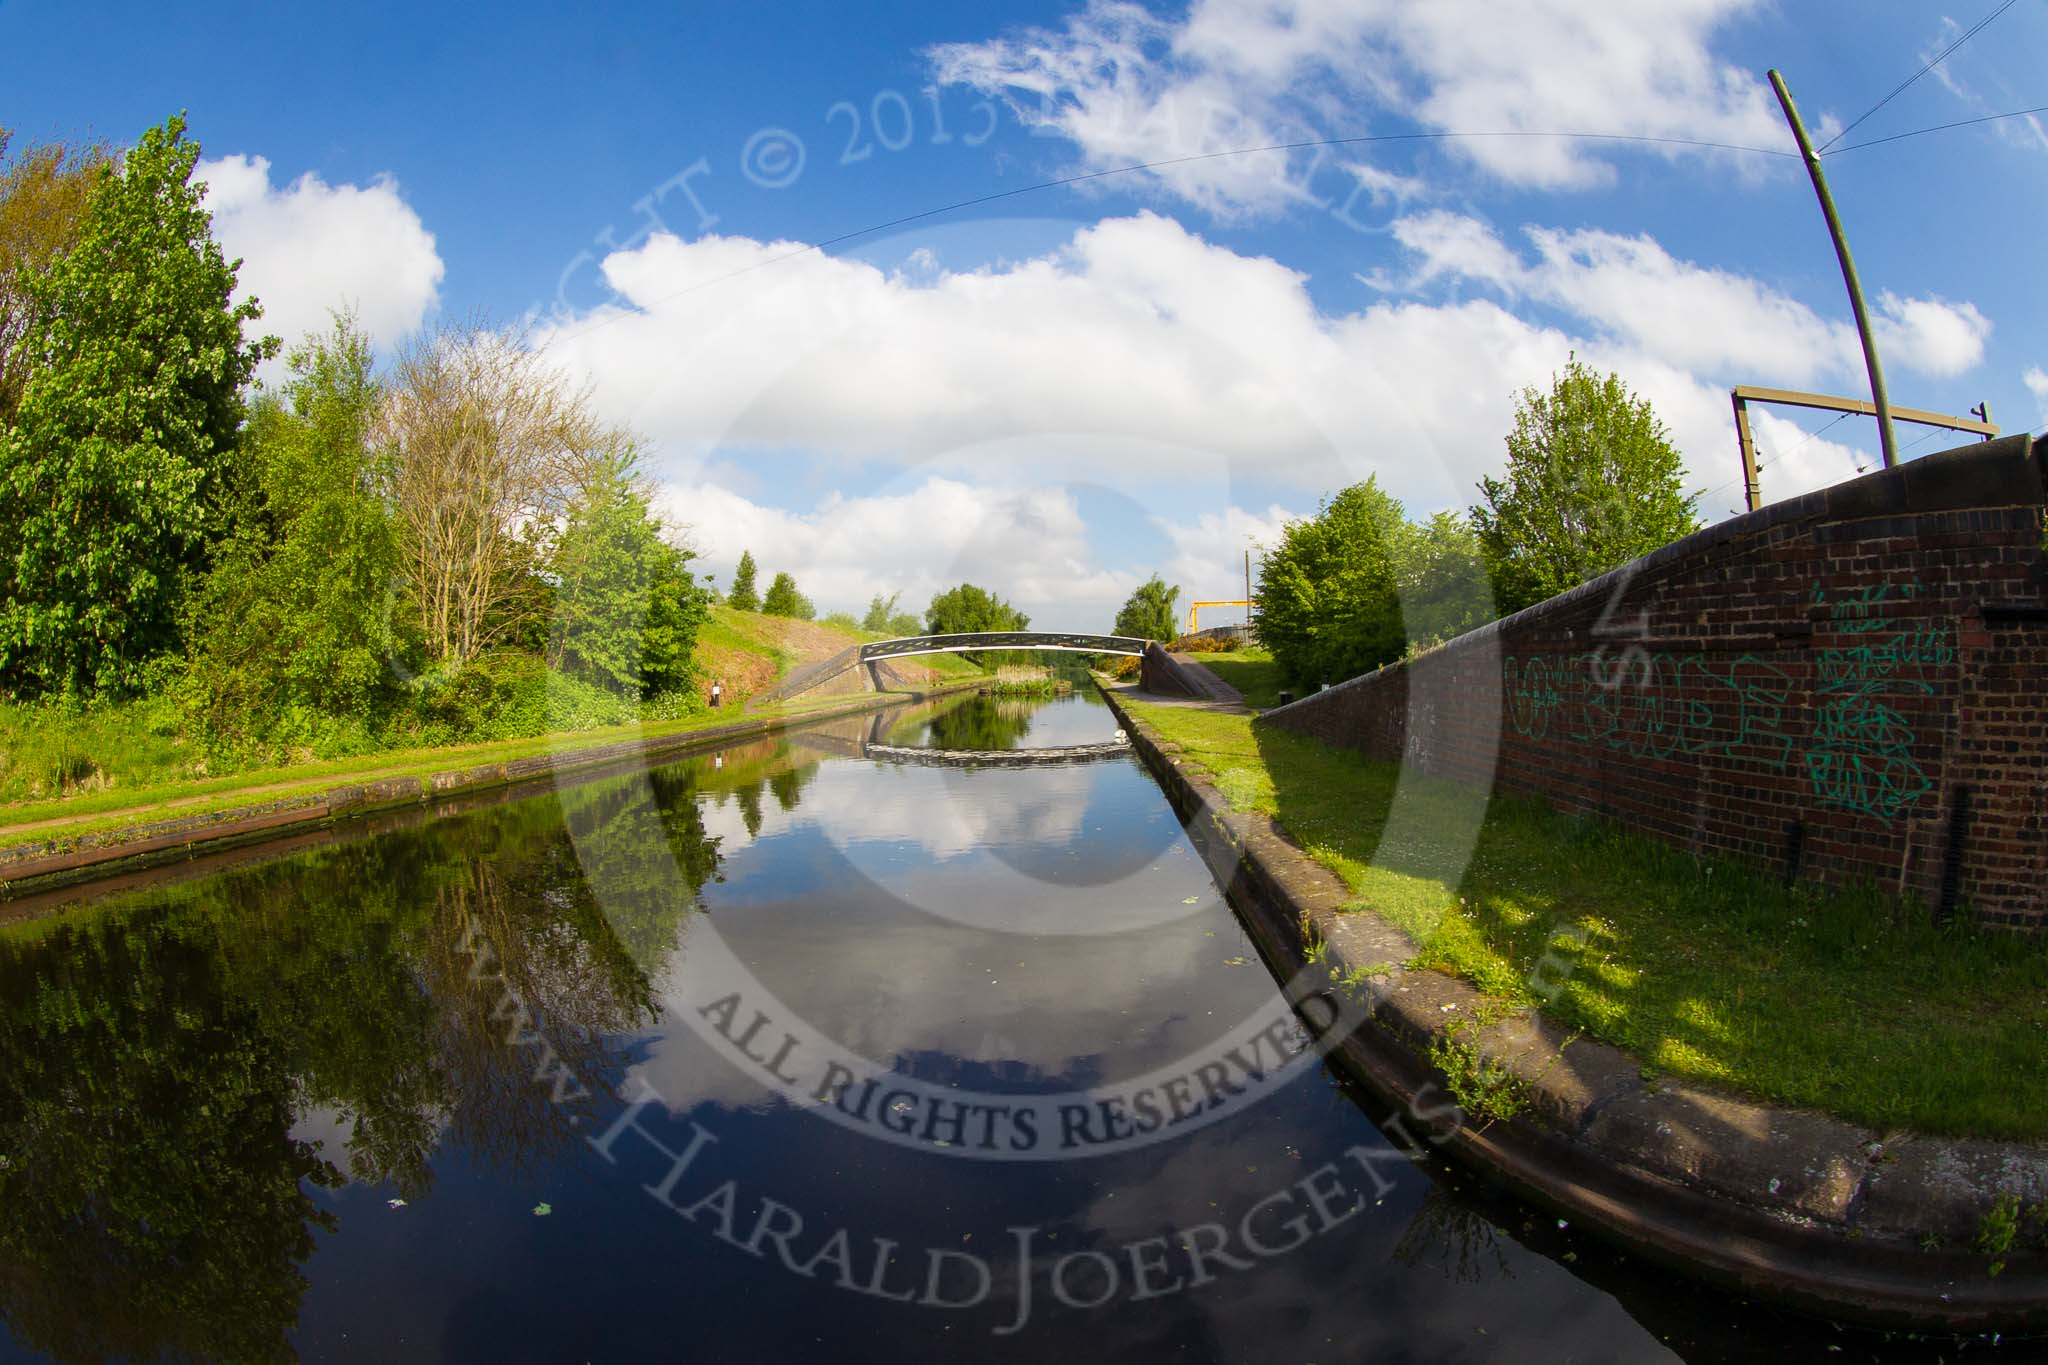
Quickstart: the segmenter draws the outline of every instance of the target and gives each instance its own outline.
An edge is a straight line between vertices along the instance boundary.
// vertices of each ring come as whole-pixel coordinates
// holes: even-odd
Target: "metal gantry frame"
[[[1865,415],[1877,415],[1877,406],[1867,400],[1764,387],[1740,385],[1730,390],[1739,443],[1747,510],[1754,511],[1761,505],[1759,474],[1756,446],[1746,406],[1751,401]],[[1974,433],[1988,440],[2000,434],[2000,428],[1988,420],[1988,405],[1980,405],[1975,411],[1984,421],[1904,407],[1890,407],[1889,416],[1895,420]]]
[[[1188,633],[1193,634],[1199,631],[1198,617],[1200,609],[1207,607],[1246,607],[1249,616],[1250,611],[1256,604],[1255,599],[1239,599],[1200,600],[1191,602],[1188,620]]]

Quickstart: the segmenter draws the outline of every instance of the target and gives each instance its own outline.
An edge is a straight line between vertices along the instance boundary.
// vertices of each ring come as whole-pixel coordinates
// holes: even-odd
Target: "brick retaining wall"
[[[1967,902],[1989,920],[2048,928],[2044,802],[2048,802],[2048,562],[2043,553],[2044,466],[2048,444],[2018,435],[1944,452],[1724,521],[1592,582],[1428,652],[1265,714],[1266,723],[1441,775],[1541,797],[1560,809],[1611,817],[1675,845],[1837,885],[1866,881],[1949,910]]]

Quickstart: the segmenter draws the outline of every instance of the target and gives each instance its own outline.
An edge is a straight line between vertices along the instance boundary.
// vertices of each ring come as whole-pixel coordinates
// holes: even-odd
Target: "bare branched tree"
[[[534,591],[533,573],[562,512],[591,475],[629,443],[628,437],[595,417],[587,390],[577,388],[518,333],[472,322],[443,328],[410,344],[397,357],[377,436],[389,455],[389,497],[401,529],[403,568],[428,649],[435,660],[460,664],[527,629],[546,608],[543,595]]]
[[[28,148],[10,161],[7,155],[10,134],[0,128],[0,430],[10,425],[25,389],[32,358],[22,353],[22,343],[31,326],[30,307],[21,287],[24,273],[43,267],[72,246],[99,170],[110,162],[111,152],[99,144],[70,149],[56,143]]]

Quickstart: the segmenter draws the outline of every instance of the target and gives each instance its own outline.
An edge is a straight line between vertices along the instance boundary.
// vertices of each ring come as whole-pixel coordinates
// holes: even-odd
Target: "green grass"
[[[69,839],[163,819],[214,813],[288,796],[315,793],[364,781],[414,777],[556,752],[565,753],[639,737],[654,739],[693,732],[750,719],[802,716],[855,700],[841,696],[803,699],[749,714],[730,707],[677,719],[483,743],[419,748],[255,770],[201,779],[177,779],[106,789],[71,797],[0,806],[0,844],[46,839]],[[62,822],[28,830],[21,826],[53,820]]]
[[[200,761],[196,747],[180,737],[180,718],[175,704],[164,700],[83,707],[0,702],[0,804],[99,792],[112,780],[122,783],[161,783],[192,774]]]
[[[1539,1007],[1562,1025],[1628,1050],[1653,1070],[1778,1102],[1817,1107],[1872,1127],[2000,1138],[2048,1137],[2048,943],[1936,924],[1875,894],[1793,888],[1725,861],[1704,862],[1604,822],[1560,815],[1532,801],[1483,796],[1253,723],[1249,717],[1135,704],[1137,713],[1211,774],[1232,805],[1269,813],[1316,858],[1340,874],[1358,902],[1404,928],[1421,947],[1414,964],[1462,976],[1508,1007]]]
[[[793,657],[767,637],[761,622],[771,619],[721,606],[715,607],[699,630],[696,649],[702,655],[708,646],[744,653],[764,655],[775,662],[777,674],[788,672]]]
[[[255,767],[210,768],[201,748],[187,737],[175,702],[159,698],[83,708],[0,703],[0,841],[11,827],[60,819],[63,826],[22,832],[21,838],[70,837],[174,815],[205,814],[266,799],[253,788],[286,787],[297,793],[364,780],[426,773],[617,741],[637,732],[656,737],[740,720],[736,706],[673,720],[650,720],[643,727],[601,724],[608,716],[586,717],[581,727],[548,735],[440,746],[421,746]],[[774,677],[786,674],[798,658],[778,640],[795,622],[715,606],[698,635],[700,667],[709,658],[757,657]],[[942,684],[979,678],[982,671],[958,655],[922,657]],[[763,714],[804,714],[841,703],[841,696],[799,698]],[[805,622],[801,629],[851,644],[881,636]],[[721,676],[723,668],[705,668],[706,676]],[[745,700],[738,691],[728,690],[734,703]]]
[[[1266,709],[1278,705],[1278,694],[1284,683],[1269,651],[1253,646],[1248,646],[1234,651],[1196,654],[1190,656],[1241,693],[1246,703],[1256,709]]]

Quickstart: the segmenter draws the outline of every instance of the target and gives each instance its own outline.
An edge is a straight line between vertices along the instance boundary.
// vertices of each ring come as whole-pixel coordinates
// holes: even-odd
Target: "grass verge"
[[[617,717],[587,708],[575,727],[534,723],[511,737],[432,746],[423,744],[261,766],[209,767],[172,698],[152,697],[78,709],[0,701],[0,843],[45,837],[91,833],[171,815],[204,814],[251,802],[255,798],[501,761],[547,752],[614,742],[636,733],[635,725],[608,724]],[[647,719],[639,732],[655,738],[737,720],[739,704],[799,663],[829,656],[853,644],[881,635],[715,607],[698,637],[696,656],[702,684],[719,677],[730,704],[721,710],[669,719]],[[919,656],[910,675],[937,686],[984,676],[973,662],[955,655]],[[840,703],[844,696],[830,695],[787,702],[763,714],[801,714]]]
[[[1878,1128],[2014,1139],[2048,1137],[2048,943],[1934,923],[1877,895],[1791,888],[1727,861],[1702,861],[1604,822],[1559,815],[1540,804],[1425,779],[1306,738],[1255,726],[1249,717],[1135,703],[1132,708],[1208,773],[1232,806],[1267,813],[1350,887],[1358,903],[1404,928],[1421,947],[1413,964],[1463,976],[1506,1007],[1536,1008],[1529,976],[1548,951],[1571,963],[1543,1012],[1564,1026],[1630,1051],[1653,1073],[1710,1083],[1764,1100],[1814,1107]]]
[[[1210,669],[1223,681],[1239,691],[1248,705],[1256,709],[1266,709],[1278,705],[1278,694],[1283,685],[1281,674],[1268,651],[1257,647],[1247,647],[1231,651],[1205,652],[1193,656],[1198,663]]]
[[[66,840],[171,818],[204,815],[290,796],[310,794],[363,782],[416,776],[504,762],[546,753],[568,753],[639,737],[651,740],[705,730],[746,720],[802,716],[851,701],[847,696],[803,699],[749,713],[732,706],[679,719],[474,744],[422,748],[237,773],[214,778],[173,780],[0,808],[0,846],[47,839]]]

